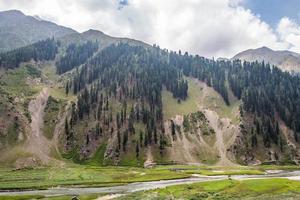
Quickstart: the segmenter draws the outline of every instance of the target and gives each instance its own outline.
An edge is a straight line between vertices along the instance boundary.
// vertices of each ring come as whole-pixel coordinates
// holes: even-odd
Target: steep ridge
[[[31,44],[40,40],[44,40],[44,39],[53,37],[58,38],[70,34],[77,32],[67,27],[60,26],[54,23],[36,18],[31,16],[26,15],[20,11],[16,10],[10,10],[8,11],[4,11],[0,12],[0,52],[4,51],[8,51],[14,49]]]
[[[146,48],[151,46],[141,41],[136,40],[128,38],[125,38],[113,37],[106,34],[101,31],[90,29],[90,30],[80,33],[74,33],[61,37],[60,40],[65,46],[67,46],[73,43],[79,44],[82,43],[89,41],[97,42],[100,44],[99,49],[100,50],[101,50],[113,44],[122,43],[126,43],[130,45],[138,46],[142,46]]]
[[[256,62],[254,61],[269,63],[272,65],[274,65],[278,66],[281,70],[292,72],[292,71],[296,72],[300,72],[300,54],[294,52],[288,51],[275,51],[269,48],[265,47],[260,47],[262,48],[254,49],[250,49],[239,53],[232,58],[232,60],[241,59],[239,60],[245,61],[243,60],[250,62]]]

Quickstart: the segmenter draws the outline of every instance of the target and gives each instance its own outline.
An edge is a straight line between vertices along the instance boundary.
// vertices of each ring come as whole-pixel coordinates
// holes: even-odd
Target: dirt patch
[[[14,165],[16,169],[21,169],[30,167],[34,167],[39,166],[41,165],[40,160],[39,160],[34,157],[23,157],[25,158],[21,157],[23,158],[18,158],[15,163]]]
[[[222,98],[213,88],[209,87],[203,82],[193,79],[199,87],[199,91],[201,94],[198,99],[198,110],[204,113],[209,122],[209,126],[213,128],[215,132],[214,135],[210,135],[206,136],[202,134],[200,130],[185,133],[182,126],[183,122],[183,116],[179,115],[172,118],[175,124],[181,128],[176,127],[176,135],[173,136],[170,129],[171,125],[170,121],[166,121],[165,124],[166,135],[171,147],[167,147],[168,158],[175,162],[184,163],[198,163],[204,162],[206,163],[227,166],[235,165],[233,162],[236,158],[230,150],[230,147],[234,144],[237,137],[240,134],[239,123],[235,121],[237,117],[239,117],[238,107],[237,100],[234,96],[231,97],[232,101],[235,101],[235,105],[230,107],[225,104]]]
[[[124,194],[109,194],[111,195],[107,195],[100,197],[99,197],[95,200],[109,200],[117,198],[126,195]]]
[[[63,130],[65,124],[65,120],[67,117],[69,113],[70,102],[68,102],[68,103],[65,108],[66,109],[61,110],[61,112],[59,114],[59,120],[58,124],[56,124],[54,131],[53,137],[51,142],[57,154],[60,154],[59,147],[58,148],[59,140],[59,136],[61,135],[61,131]]]
[[[155,166],[156,164],[154,161],[151,149],[151,147],[149,146],[146,151],[147,151],[146,154],[147,158],[145,162],[144,163],[144,167],[146,168],[150,168]]]
[[[208,120],[211,127],[215,130],[216,138],[216,143],[215,145],[219,152],[220,160],[217,164],[218,165],[226,166],[235,165],[227,156],[227,150],[234,142],[237,135],[239,131],[238,128],[231,124],[229,119],[225,119],[225,118],[220,119],[217,113],[216,112],[211,110],[205,109],[204,112]],[[224,139],[227,135],[231,135],[230,139],[226,141]]]
[[[56,159],[52,158],[50,154],[51,154],[52,143],[45,137],[42,131],[42,129],[44,121],[43,119],[44,115],[44,110],[46,106],[49,95],[49,91],[48,88],[43,88],[43,89],[35,99],[31,100],[28,107],[31,117],[30,130],[28,134],[27,139],[25,146],[25,150],[31,153],[36,161],[33,163],[40,163],[43,165],[47,165],[51,162],[53,161],[57,161]],[[30,163],[27,159],[25,163]],[[21,165],[21,160],[20,163]]]
[[[165,124],[166,136],[168,137],[168,141],[172,144],[167,149],[168,158],[173,162],[180,164],[194,164],[198,165],[203,163],[201,162],[204,161],[211,160],[213,157],[215,161],[218,154],[214,153],[217,151],[211,145],[207,144],[203,138],[202,134],[200,130],[198,130],[193,134],[189,132],[184,132],[182,126],[183,120],[183,116],[178,115],[172,119],[178,128],[179,126],[180,130],[176,129],[176,137],[172,136],[170,128],[171,124],[171,121],[166,121]]]
[[[43,164],[48,164],[50,159],[49,155],[50,153],[50,143],[43,135],[41,130],[43,125],[43,121],[44,111],[49,95],[48,89],[46,88],[45,87],[35,99],[30,101],[28,108],[29,111],[31,116],[31,121],[30,125],[31,129],[28,136],[26,148],[34,155],[39,159],[40,159]]]

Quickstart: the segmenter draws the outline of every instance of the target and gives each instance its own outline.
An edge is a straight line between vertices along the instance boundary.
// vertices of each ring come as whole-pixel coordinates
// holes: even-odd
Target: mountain
[[[21,47],[47,38],[52,37],[58,38],[70,34],[77,32],[69,28],[64,27],[48,21],[43,20],[38,17],[27,16],[20,11],[16,10],[11,10],[5,11],[0,12],[0,52],[6,51]]]
[[[299,105],[300,89],[300,77],[285,73],[279,69],[270,70],[268,65],[223,59],[216,60],[162,49],[133,39],[112,37],[96,30],[89,30],[82,33],[73,33],[56,38],[48,38],[20,48],[0,54],[0,164],[13,165],[21,168],[54,163],[60,164],[66,159],[80,164],[105,165],[149,166],[156,164],[200,164],[225,166],[240,164],[247,165],[265,163],[279,164],[284,163],[300,164],[300,109]]]
[[[264,61],[266,63],[270,63],[271,65],[275,65],[279,67],[281,69],[285,71],[289,71],[300,72],[300,54],[294,52],[288,51],[275,51],[269,48],[265,47],[260,47],[262,48],[254,49],[250,49],[237,54],[231,59],[233,60],[237,59],[244,60],[252,62],[256,60],[260,62]]]
[[[128,38],[125,38],[113,37],[106,34],[101,31],[97,30],[90,29],[90,30],[80,33],[75,33],[64,36],[60,38],[60,41],[66,46],[72,43],[83,43],[88,41],[92,41],[96,42],[96,41],[100,44],[100,48],[102,49],[112,44],[121,43],[126,43],[135,46],[151,47],[151,45],[144,43],[144,42]]]

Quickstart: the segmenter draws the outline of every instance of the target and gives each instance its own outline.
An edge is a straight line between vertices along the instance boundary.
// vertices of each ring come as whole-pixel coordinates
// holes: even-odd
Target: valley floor
[[[82,165],[77,165],[68,163],[63,166],[55,167],[43,167],[32,169],[15,170],[10,168],[0,168],[0,199],[70,199],[75,195],[80,195],[80,199],[109,199],[113,198],[128,199],[228,199],[236,198],[237,199],[250,199],[258,196],[262,199],[269,199],[273,193],[279,199],[287,197],[294,199],[300,198],[300,179],[299,167],[295,166],[267,166],[245,167],[241,166],[231,167],[174,165],[166,166],[160,166],[150,169],[131,167],[101,167]]]
[[[272,179],[264,179],[238,180],[225,180],[206,182],[182,185],[175,186],[171,186],[166,188],[147,191],[133,193],[116,199],[122,200],[133,199],[147,199],[151,200],[166,199],[190,199],[200,200],[205,199],[214,199],[221,200],[230,199],[265,200],[300,199],[300,182],[283,179],[274,178]]]

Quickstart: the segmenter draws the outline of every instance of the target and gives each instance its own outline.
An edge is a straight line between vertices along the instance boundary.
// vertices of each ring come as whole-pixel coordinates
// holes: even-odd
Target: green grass
[[[182,102],[178,103],[177,99],[173,98],[173,97],[172,93],[166,90],[163,90],[162,92],[163,112],[165,119],[169,119],[176,116],[177,115],[185,115],[198,111],[197,103],[201,95],[201,91],[199,87],[193,79],[189,78],[187,78],[188,84],[188,98],[184,101],[180,101]]]
[[[45,64],[42,68],[42,70],[41,70],[43,75],[44,75],[46,79],[56,81],[56,83],[59,79],[59,75],[56,72],[56,67],[55,67],[53,63],[53,65],[49,64]]]
[[[91,158],[84,162],[86,164],[97,166],[102,166],[104,163],[104,156],[106,149],[106,144],[104,143],[105,144],[101,144],[95,153]]]
[[[18,125],[15,123],[11,123],[8,128],[7,133],[7,140],[9,145],[11,145],[16,144],[16,143],[18,139]]]
[[[16,196],[0,196],[0,200],[22,200],[37,199],[41,199],[45,196],[39,195],[20,195]]]
[[[234,124],[238,124],[240,120],[239,117],[238,112],[239,114],[239,107],[241,103],[241,101],[235,99],[231,101],[229,106],[227,105],[226,104],[220,94],[213,90],[213,88],[208,88],[208,95],[206,96],[205,97],[201,103],[203,105],[209,109],[216,111],[219,116],[223,118],[229,118]]]
[[[0,196],[0,200],[30,200],[34,199],[47,200],[71,200],[73,196],[48,196],[48,197],[41,195],[20,195],[18,196]],[[103,196],[103,194],[90,194],[88,195],[82,195],[76,196],[78,199],[83,200],[93,200],[101,196]]]
[[[189,177],[193,174],[213,175],[226,174],[260,174],[263,172],[255,169],[243,169],[245,168],[228,169],[212,167],[213,168],[202,166],[183,166],[179,165],[173,166],[158,166],[153,169],[147,169],[135,167],[116,167],[112,166],[102,167],[87,165],[79,165],[66,163],[64,166],[56,167],[43,167],[32,169],[14,170],[11,168],[0,168],[0,189],[29,188],[43,188],[60,185],[98,185],[121,184],[139,181],[146,181],[167,179],[182,178]],[[101,161],[101,157],[100,160],[91,160],[89,164],[96,164]],[[220,170],[224,170],[224,172],[220,172]],[[99,152],[102,151],[100,147]]]
[[[81,165],[69,163],[68,162],[62,166],[42,167],[31,169],[14,170],[13,168],[3,167],[0,168],[0,189],[41,189],[59,185],[63,186],[78,185],[85,187],[96,186],[103,186],[118,185],[135,182],[184,178],[189,177],[193,174],[212,175],[229,175],[252,174],[260,174],[264,173],[263,169],[256,167],[245,167],[241,166],[233,167],[201,166],[174,165],[158,166],[152,169],[148,169],[137,167],[120,167],[111,166],[103,167],[87,165]],[[96,164],[101,161],[101,157],[100,160],[92,160],[89,164]],[[99,152],[102,151],[100,147]]]
[[[54,97],[54,98],[66,101],[68,100],[71,101],[75,101],[77,97],[70,92],[67,96],[64,88],[58,87],[56,86],[54,87],[49,88],[49,92],[50,96]]]
[[[142,192],[133,193],[123,197],[117,198],[118,199],[185,199],[243,199],[247,199],[251,198],[260,199],[265,199],[269,198],[281,200],[283,196],[290,196],[296,199],[300,198],[300,181],[293,181],[286,179],[254,179],[252,180],[245,180],[241,181],[233,180],[226,180],[207,182],[191,184],[184,185],[172,186],[165,188]]]
[[[258,165],[260,166],[256,166],[256,168],[263,170],[300,170],[300,166],[298,165]]]
[[[184,171],[187,173],[194,174],[200,174],[209,176],[224,175],[260,175],[264,174],[264,172],[259,170],[254,170],[248,169],[250,170],[229,170],[225,171],[219,170],[188,170]]]
[[[195,112],[199,110],[198,105],[200,105],[206,108],[216,111],[220,117],[225,118],[225,117],[231,119],[234,124],[238,124],[240,120],[238,116],[239,108],[241,101],[235,100],[237,99],[232,98],[230,106],[226,105],[221,95],[216,92],[212,87],[207,87],[207,93],[203,98],[203,89],[194,79],[190,78],[185,78],[188,82],[188,98],[184,101],[178,103],[177,99],[173,98],[172,93],[166,90],[162,91],[163,112],[165,119],[169,119],[178,115],[186,115]]]
[[[30,97],[34,95],[38,92],[40,88],[36,87],[31,87],[26,83],[26,79],[30,77],[31,78],[36,78],[36,77],[39,73],[32,69],[34,69],[32,66],[24,65],[14,70],[9,70],[5,72],[1,79],[1,85],[4,90],[10,95],[12,96],[16,96],[20,98],[25,97]]]
[[[62,109],[64,104],[63,103],[61,100],[57,100],[55,99],[51,96],[49,96],[45,109],[44,122],[43,133],[48,139],[52,139],[56,124],[57,124],[59,112],[61,108]]]
[[[133,167],[117,167],[111,166],[105,167],[101,167],[86,165],[65,164],[65,166],[57,167],[43,167],[32,169],[13,170],[12,168],[0,168],[0,189],[31,189],[35,188],[40,189],[61,185],[67,186],[70,185],[95,186],[102,186],[117,185],[141,181],[148,181],[168,179],[183,178],[191,176],[183,172],[169,171],[171,170],[158,168],[154,169],[148,169]]]

